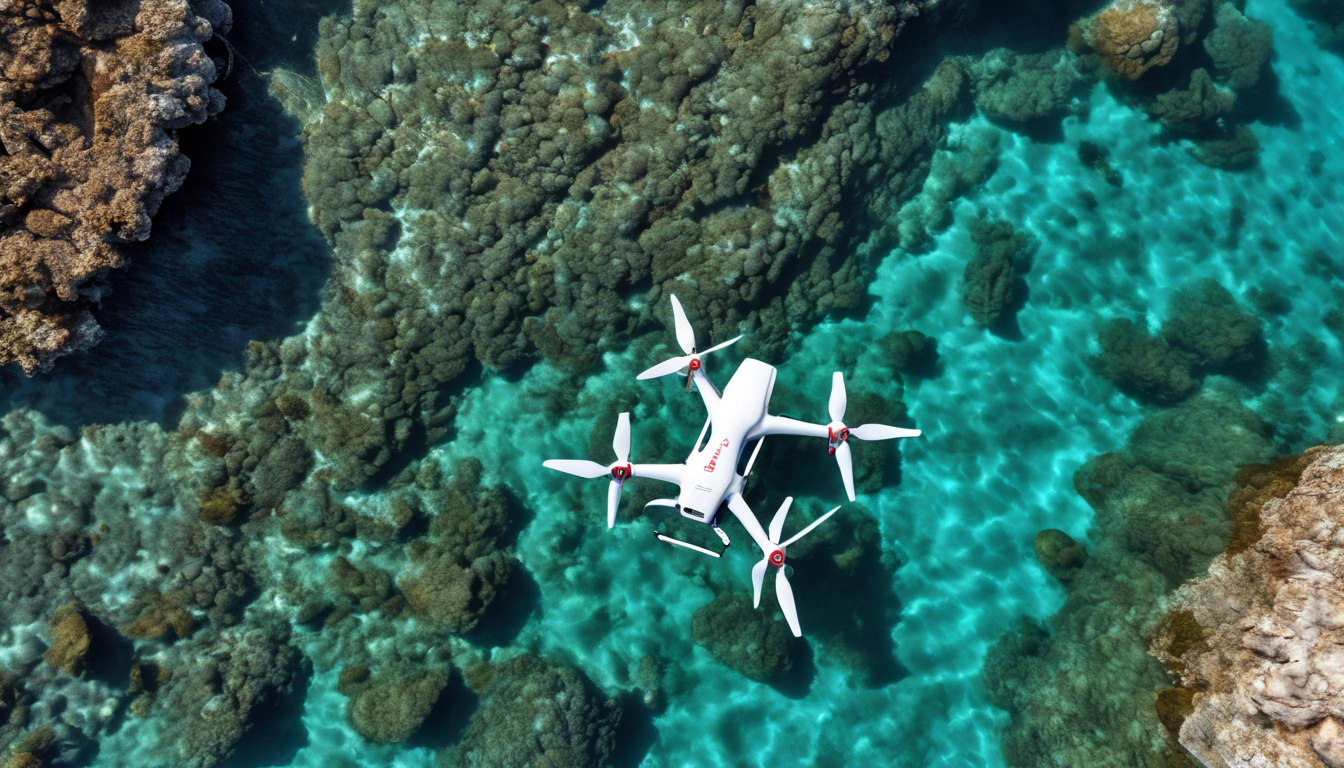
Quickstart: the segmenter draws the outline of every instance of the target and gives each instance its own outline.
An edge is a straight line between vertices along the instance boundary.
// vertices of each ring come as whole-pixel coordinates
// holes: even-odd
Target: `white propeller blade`
[[[833,422],[842,422],[846,408],[847,400],[844,382],[841,372],[836,371],[833,375],[833,381],[832,390],[829,402],[829,413],[830,417]]]
[[[673,308],[675,332],[678,343],[684,353],[690,355],[695,348],[695,339],[693,329],[679,301],[674,294],[670,294],[671,303]]]
[[[699,358],[703,358],[709,354],[729,346],[742,338],[741,334],[739,336],[722,343],[702,352],[669,359],[658,364],[643,372],[636,377],[639,381],[655,378],[677,372],[688,368],[692,360]]]
[[[776,571],[776,587],[778,600],[787,622],[795,637],[802,637],[794,599],[791,587],[782,567]]]
[[[645,380],[659,377],[677,372],[687,367],[689,360],[687,357],[677,357],[662,362],[641,373],[637,376],[637,380]]]
[[[632,468],[628,460],[631,440],[629,412],[621,412],[613,438],[613,450],[616,455],[616,461],[605,467],[593,461],[556,459],[543,461],[544,467],[588,479],[609,475],[611,479],[609,486],[607,516],[608,528],[614,528],[623,482],[630,476]]]
[[[617,464],[624,464],[628,463],[630,444],[630,424],[628,412],[621,412],[619,416],[617,425],[613,440],[613,449],[617,458]]]
[[[779,541],[787,514],[793,500],[792,496],[786,498],[777,511],[770,524],[768,534],[771,542],[776,543]]]
[[[609,529],[614,528],[623,482],[614,478],[609,483],[608,504],[608,511],[607,520]]]
[[[848,443],[843,441],[835,448],[835,457],[840,470],[849,501],[855,501],[855,495],[851,451]]]
[[[754,593],[754,597],[753,608],[759,608],[762,587],[765,572],[769,563],[768,556],[761,560],[753,567],[752,574]]]
[[[590,479],[609,474],[610,469],[591,461],[583,460],[570,460],[557,459],[543,461],[544,467],[580,477]]]
[[[866,424],[850,429],[850,435],[857,438],[868,441],[882,440],[894,438],[915,437],[922,435],[919,429],[907,429],[878,424]]]
[[[783,549],[800,540],[807,534],[835,513],[841,507],[837,506],[807,526],[800,532],[778,546]]]

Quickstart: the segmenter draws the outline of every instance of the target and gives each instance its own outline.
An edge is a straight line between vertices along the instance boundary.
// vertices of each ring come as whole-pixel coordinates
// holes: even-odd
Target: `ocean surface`
[[[881,490],[860,493],[853,512],[875,520],[880,561],[844,600],[866,606],[863,653],[892,661],[879,675],[865,674],[833,639],[807,639],[816,625],[847,621],[853,615],[802,605],[806,650],[794,649],[796,670],[774,684],[757,682],[725,665],[693,638],[693,615],[722,591],[750,595],[750,570],[759,555],[736,520],[723,525],[735,542],[721,561],[660,544],[633,506],[653,497],[630,483],[616,528],[605,527],[606,480],[585,481],[541,468],[550,457],[606,461],[617,409],[630,411],[633,461],[681,462],[705,417],[700,398],[684,393],[680,376],[636,382],[635,375],[672,353],[672,336],[608,348],[579,374],[549,361],[468,372],[455,386],[451,426],[357,488],[330,491],[333,504],[384,520],[405,488],[396,471],[453,473],[468,458],[481,461],[481,486],[504,489],[519,518],[512,552],[523,570],[497,631],[440,634],[446,658],[498,662],[525,652],[578,669],[603,693],[627,699],[614,764],[652,768],[804,765],[1001,768],[1021,764],[999,746],[1010,715],[990,702],[981,673],[990,647],[1022,615],[1045,622],[1063,606],[1066,590],[1038,562],[1032,542],[1041,529],[1058,529],[1091,547],[1093,510],[1074,488],[1074,473],[1091,458],[1120,449],[1143,418],[1165,407],[1127,394],[1097,371],[1098,330],[1108,319],[1131,318],[1153,330],[1178,311],[1178,291],[1211,278],[1258,320],[1272,363],[1259,381],[1207,376],[1275,426],[1276,449],[1286,453],[1340,438],[1344,415],[1344,337],[1326,321],[1344,297],[1344,131],[1344,58],[1320,47],[1308,23],[1280,0],[1246,0],[1245,14],[1271,24],[1278,110],[1249,122],[1262,148],[1258,165],[1241,171],[1207,167],[1111,85],[1089,82],[1050,132],[1022,131],[972,110],[951,120],[936,153],[949,163],[991,145],[998,157],[984,179],[950,201],[951,220],[918,252],[886,244],[859,306],[826,314],[813,327],[787,329],[783,351],[762,359],[776,368],[793,417],[825,423],[832,371],[842,370],[849,388],[904,402],[907,425],[923,430],[887,457]],[[238,50],[255,58],[229,93],[231,112],[183,143],[194,164],[188,187],[170,200],[103,309],[106,342],[31,380],[9,370],[0,381],[5,409],[25,407],[46,430],[143,422],[172,436],[180,418],[243,366],[248,342],[315,334],[334,255],[310,222],[301,180],[304,145],[257,72],[283,65],[308,74],[317,14],[346,12],[299,3],[292,40],[268,50],[244,24]],[[349,648],[296,618],[290,643],[307,659],[307,676],[277,735],[244,734],[225,766],[434,766],[463,736],[475,699],[455,677],[415,736],[401,743],[374,744],[355,731],[339,681]],[[321,590],[337,553],[395,575],[408,567],[405,541],[355,541],[341,549],[292,546],[275,528],[248,535],[259,574],[241,616],[297,616],[292,583]],[[969,318],[958,290],[982,214],[1010,223],[1031,242],[1014,326],[989,330]],[[819,440],[776,436],[749,482],[746,496],[763,522],[783,495],[796,495],[800,515],[787,530],[845,499],[840,477]],[[120,717],[101,725],[98,747],[57,765],[162,765],[156,734],[171,731],[171,711]],[[937,361],[894,377],[881,338],[908,329],[937,340]],[[25,647],[50,642],[45,617],[0,633],[0,664],[24,665]],[[637,668],[650,655],[662,660],[665,708],[640,705]],[[48,485],[90,472],[111,484],[144,468],[117,469],[120,453],[48,476]],[[1117,186],[1078,159],[1083,141],[1103,146],[1124,184]],[[744,355],[735,346],[706,359],[705,370],[722,388]],[[165,506],[127,492],[126,514],[152,528]],[[795,586],[823,567],[824,543],[791,560]],[[370,638],[384,618],[371,610],[357,619]],[[797,587],[800,600],[825,601],[826,594]],[[841,514],[824,525],[843,528],[859,519]],[[155,640],[136,647],[144,658],[156,657]],[[769,591],[760,610],[779,616]],[[254,206],[236,218],[240,197]],[[873,446],[853,441],[856,458]]]

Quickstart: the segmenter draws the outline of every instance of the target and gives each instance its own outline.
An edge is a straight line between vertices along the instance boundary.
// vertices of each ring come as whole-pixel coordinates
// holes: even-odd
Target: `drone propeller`
[[[639,374],[637,380],[644,380],[655,378],[685,370],[693,372],[701,368],[701,361],[705,356],[731,345],[742,338],[741,335],[701,352],[696,351],[694,331],[676,295],[670,295],[673,310],[676,340],[685,354],[664,361]]]
[[[867,441],[919,436],[922,432],[917,429],[907,429],[878,424],[867,424],[851,429],[845,426],[843,420],[847,404],[847,397],[842,374],[838,371],[833,374],[833,383],[828,408],[831,421],[828,425],[829,452],[835,456],[849,500],[854,502],[855,498],[851,452],[846,439],[851,436]]]
[[[770,524],[767,541],[756,540],[766,556],[753,567],[752,574],[754,594],[754,607],[759,607],[762,586],[767,566],[773,565],[778,569],[776,573],[776,589],[777,597],[786,620],[794,636],[801,637],[801,632],[793,593],[784,570],[785,553],[788,546],[798,541],[836,512],[840,507],[835,507],[807,526],[797,534],[782,543],[779,542],[785,520],[794,497],[788,497],[780,506]]]
[[[630,425],[628,412],[621,412],[613,439],[613,449],[616,455],[616,461],[610,465],[605,467],[592,461],[555,459],[543,461],[543,466],[583,478],[591,479],[610,474],[611,480],[609,485],[607,514],[608,528],[614,527],[618,505],[624,481],[632,475],[632,466],[628,460],[630,445]]]

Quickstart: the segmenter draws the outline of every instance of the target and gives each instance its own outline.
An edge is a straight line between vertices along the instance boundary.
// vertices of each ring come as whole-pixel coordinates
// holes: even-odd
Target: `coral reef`
[[[1062,582],[1067,582],[1075,576],[1086,561],[1086,550],[1075,540],[1066,533],[1056,529],[1044,529],[1037,534],[1034,540],[1034,549],[1037,558],[1044,569],[1054,577]]]
[[[1130,394],[1166,404],[1178,402],[1197,390],[1203,377],[1209,374],[1256,376],[1267,362],[1268,353],[1258,318],[1244,311],[1228,291],[1214,281],[1206,280],[1178,291],[1171,302],[1172,316],[1163,323],[1157,335],[1150,334],[1147,329],[1128,319],[1116,319],[1105,324],[1098,335],[1100,355],[1092,361],[1099,373]]]
[[[1247,126],[1237,125],[1229,136],[1201,141],[1191,150],[1191,154],[1200,162],[1213,167],[1231,170],[1247,169],[1254,166],[1258,161],[1261,146],[1254,133]]]
[[[1172,131],[1197,134],[1213,130],[1218,120],[1231,111],[1236,102],[1235,93],[1217,87],[1206,69],[1200,68],[1192,71],[1187,88],[1174,88],[1157,94],[1143,105],[1148,114]]]
[[[376,743],[396,743],[405,741],[420,727],[436,703],[448,681],[448,672],[441,670],[412,669],[382,670],[371,676],[368,668],[360,665],[345,668],[340,675],[340,690],[349,697],[346,715],[352,726],[363,738]]]
[[[231,26],[230,8],[219,0],[146,0],[142,2],[69,1],[51,4],[21,0],[0,8],[0,117],[4,187],[0,207],[0,249],[5,267],[0,272],[0,364],[16,362],[29,374],[49,369],[57,357],[96,344],[102,332],[90,312],[106,290],[102,275],[126,263],[112,242],[148,238],[151,219],[165,197],[182,185],[190,163],[179,152],[175,132],[221,111],[224,97],[210,86],[218,72],[201,44]]]
[[[48,624],[48,629],[53,641],[44,654],[44,661],[69,675],[78,675],[84,670],[92,641],[88,625],[82,613],[84,609],[77,601],[61,607],[57,610]]]
[[[1073,95],[1085,81],[1085,76],[1079,69],[1074,55],[1063,49],[1031,54],[1018,53],[1006,48],[998,48],[979,58],[966,61],[965,66],[970,77],[976,107],[991,118],[1017,123],[1030,123],[1060,116],[1066,109]]]
[[[1025,293],[1020,274],[1026,271],[1028,252],[1032,242],[1028,235],[1015,231],[1009,222],[991,219],[983,213],[971,227],[971,236],[976,249],[976,256],[966,265],[960,286],[961,298],[972,319],[979,325],[987,327],[999,326],[1011,321]]]
[[[518,565],[516,557],[500,543],[511,525],[507,500],[498,488],[479,488],[481,465],[474,459],[457,468],[453,482],[432,498],[435,506],[428,536],[416,540],[409,549],[410,567],[397,580],[412,613],[440,627],[459,634],[474,628],[483,614],[506,586]]]
[[[159,733],[156,754],[172,755],[173,763],[191,768],[214,768],[230,755],[241,738],[254,724],[253,717],[259,708],[291,692],[301,676],[306,662],[282,634],[260,628],[232,628],[212,639],[174,644],[165,654],[161,664],[172,672],[172,678],[154,697],[154,707],[171,715],[171,728]]]
[[[299,429],[308,445],[328,459],[342,487],[358,485],[391,460],[412,435],[444,433],[443,387],[478,363],[499,369],[543,359],[580,370],[654,320],[666,280],[689,280],[697,286],[688,308],[708,336],[723,337],[746,331],[760,352],[782,349],[791,329],[806,327],[832,309],[856,306],[886,235],[877,232],[871,246],[859,247],[854,235],[915,195],[929,171],[928,159],[965,92],[965,76],[950,62],[922,83],[877,69],[922,3],[696,4],[675,10],[639,5],[639,31],[621,25],[614,6],[582,11],[547,2],[536,8],[501,4],[483,8],[408,3],[356,4],[353,15],[324,20],[317,55],[321,89],[290,73],[276,74],[275,86],[305,119],[306,186],[315,223],[332,243],[336,261],[329,300],[306,338],[264,351],[250,381],[317,403]],[[872,208],[841,203],[853,196],[881,196]]]
[[[1165,696],[1182,704],[1165,725],[1204,766],[1267,764],[1289,768],[1336,768],[1344,764],[1344,736],[1340,729],[1340,701],[1344,694],[1344,669],[1337,650],[1344,641],[1344,538],[1338,511],[1344,506],[1344,448],[1317,448],[1269,465],[1248,466],[1237,478],[1244,483],[1233,496],[1246,507],[1243,535],[1210,565],[1207,574],[1180,587],[1152,645],[1153,654],[1163,661],[1177,686]]]
[[[610,764],[624,710],[620,700],[603,695],[581,672],[569,667],[554,665],[528,654],[497,664],[482,664],[465,670],[468,685],[482,698],[459,743],[443,752],[439,763],[445,768],[470,765],[476,768],[511,768],[515,766],[561,765],[576,768],[597,768]]]
[[[1203,40],[1203,45],[1220,77],[1225,78],[1229,87],[1237,91],[1249,89],[1259,84],[1263,72],[1267,67],[1272,51],[1272,30],[1266,22],[1247,18],[1233,2],[1223,2],[1217,5],[1214,14],[1214,27]]]
[[[779,679],[793,667],[792,649],[794,637],[783,619],[753,608],[750,596],[724,592],[697,610],[692,617],[692,637],[695,643],[706,649],[720,662],[734,671],[758,682],[771,682]]]
[[[1067,602],[1045,627],[1025,618],[990,649],[983,672],[991,700],[1012,717],[1001,739],[1007,765],[1025,768],[1089,765],[1188,768],[1189,762],[1163,726],[1164,715],[1153,705],[1159,691],[1167,687],[1161,665],[1146,652],[1154,626],[1160,621],[1167,592],[1203,570],[1226,544],[1233,526],[1223,503],[1238,467],[1265,460],[1274,453],[1267,424],[1225,392],[1212,387],[1180,405],[1144,419],[1123,450],[1095,457],[1075,474],[1075,487],[1095,511],[1087,556],[1064,584]]]

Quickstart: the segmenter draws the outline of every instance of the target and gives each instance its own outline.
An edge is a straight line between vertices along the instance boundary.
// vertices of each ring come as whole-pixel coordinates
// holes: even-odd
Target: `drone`
[[[850,437],[871,441],[920,436],[921,431],[876,424],[848,428],[843,421],[847,400],[842,373],[834,372],[828,407],[830,422],[822,425],[768,413],[768,406],[776,379],[776,368],[751,357],[744,360],[721,392],[705,373],[702,359],[739,341],[740,335],[701,352],[697,350],[694,330],[676,296],[671,294],[676,340],[684,354],[661,362],[636,376],[642,381],[676,373],[685,375],[687,392],[694,384],[709,414],[692,451],[682,464],[645,464],[629,462],[631,429],[628,411],[619,414],[613,442],[616,461],[606,466],[587,460],[552,459],[543,462],[544,467],[588,479],[609,476],[607,515],[608,528],[614,527],[623,484],[631,478],[646,478],[676,485],[680,489],[676,499],[657,499],[645,505],[674,508],[683,517],[710,527],[723,544],[719,552],[654,531],[657,540],[720,558],[731,542],[718,523],[724,507],[736,518],[765,555],[753,568],[754,607],[758,608],[766,569],[773,565],[778,601],[793,635],[802,637],[794,597],[784,569],[787,548],[805,536],[841,508],[833,508],[789,539],[780,541],[792,498],[785,498],[765,531],[741,494],[766,435],[789,435],[826,438],[828,453],[836,458],[848,500],[855,501]],[[738,471],[745,447],[755,443],[744,470]]]

